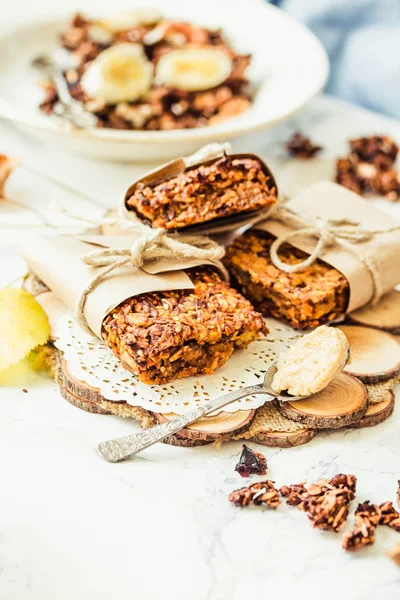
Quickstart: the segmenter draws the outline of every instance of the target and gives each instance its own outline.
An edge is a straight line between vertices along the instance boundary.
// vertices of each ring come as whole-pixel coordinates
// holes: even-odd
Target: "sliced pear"
[[[153,74],[153,65],[146,57],[142,46],[139,44],[121,43],[102,51],[98,56],[89,66],[82,78],[81,85],[84,92],[91,98],[101,100],[108,104],[133,101],[139,98],[147,92],[151,86]]]
[[[224,82],[229,76],[232,70],[232,62],[225,52],[219,49],[208,47],[210,48],[189,48],[172,50],[161,57],[157,65],[156,76],[157,81],[169,87],[175,87],[187,91],[197,91],[209,89],[217,86]]]

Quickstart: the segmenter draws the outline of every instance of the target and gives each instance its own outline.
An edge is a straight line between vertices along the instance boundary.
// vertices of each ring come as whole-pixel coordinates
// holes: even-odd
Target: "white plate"
[[[74,130],[54,117],[45,116],[37,107],[43,95],[37,85],[38,77],[30,66],[31,59],[41,53],[53,50],[57,45],[57,37],[67,23],[66,18],[26,25],[8,32],[0,40],[0,115],[52,139],[64,148],[77,153],[116,160],[161,160],[192,152],[208,142],[227,139],[268,127],[287,118],[301,108],[317,94],[325,84],[329,70],[328,60],[322,45],[311,32],[278,9],[266,3],[244,1],[227,12],[227,4],[215,2],[213,10],[205,10],[204,3],[185,0],[168,0],[168,9],[163,10],[166,16],[190,21],[212,27],[222,26],[225,33],[239,52],[252,52],[253,58],[249,74],[251,79],[259,88],[252,108],[242,115],[220,124],[202,128],[172,131],[127,131],[104,129]],[[130,3],[143,5],[143,1]]]

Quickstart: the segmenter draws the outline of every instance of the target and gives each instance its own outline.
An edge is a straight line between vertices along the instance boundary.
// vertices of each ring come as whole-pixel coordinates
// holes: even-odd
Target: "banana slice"
[[[232,62],[225,52],[212,48],[188,48],[172,50],[161,57],[157,65],[156,76],[157,81],[170,87],[175,87],[187,91],[197,91],[204,90],[218,86],[226,80],[232,71]]]
[[[158,22],[161,18],[161,14],[158,8],[151,6],[144,6],[133,10],[116,13],[106,18],[99,21],[100,24],[112,32],[116,32],[126,30],[136,26],[144,25],[152,25]]]
[[[127,102],[136,100],[148,91],[152,83],[153,71],[153,64],[146,58],[143,48],[140,44],[121,43],[104,50],[89,66],[82,78],[81,83],[82,90],[90,97],[103,101],[107,104],[116,104],[120,102]]]

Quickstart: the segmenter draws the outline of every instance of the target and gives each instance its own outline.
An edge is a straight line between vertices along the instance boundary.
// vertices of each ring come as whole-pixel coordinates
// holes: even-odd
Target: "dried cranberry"
[[[243,444],[243,449],[239,461],[234,469],[243,477],[248,477],[253,474],[265,475],[267,471],[267,462],[266,458],[262,454],[255,451]]]

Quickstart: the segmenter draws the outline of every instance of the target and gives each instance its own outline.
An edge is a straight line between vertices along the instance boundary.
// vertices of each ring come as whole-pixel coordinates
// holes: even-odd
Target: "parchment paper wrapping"
[[[146,186],[154,186],[163,181],[177,176],[189,168],[196,168],[200,165],[215,161],[222,157],[224,153],[230,154],[230,145],[214,143],[203,147],[193,155],[176,159],[160,166],[133,182],[120,200],[119,211],[121,216],[131,221],[144,222],[133,210],[128,210],[126,203],[127,199],[132,195],[139,183]],[[263,209],[214,219],[207,222],[182,228],[180,232],[212,235],[232,231],[244,226],[254,224],[264,219],[271,208],[271,205]],[[232,158],[252,158],[258,160],[269,179],[270,187],[275,189],[278,197],[278,188],[273,174],[261,158],[253,154],[231,154]]]
[[[374,207],[372,203],[342,186],[328,182],[321,182],[305,190],[283,205],[303,218],[314,222],[318,218],[339,220],[344,217],[359,222],[365,229],[372,230],[393,228],[400,223],[387,214]],[[350,312],[369,303],[373,295],[373,283],[370,272],[355,254],[335,244],[324,251],[320,258],[338,270],[347,278],[350,288],[350,297],[347,311]],[[372,257],[378,272],[381,284],[382,294],[387,292],[400,282],[400,230],[376,235],[370,241],[354,244],[355,251],[363,255]],[[277,220],[273,216],[269,220],[257,224],[255,228],[269,232],[277,237],[294,229]],[[299,237],[289,241],[290,244],[311,255],[317,240],[311,237],[303,238]]]
[[[22,247],[21,253],[34,273],[58,296],[69,309],[74,310],[83,291],[102,267],[94,268],[86,266],[81,260],[82,255],[100,248],[129,248],[137,238],[135,234],[113,236],[87,235],[76,237],[43,237],[32,239]],[[153,261],[140,268],[128,265],[112,272],[88,296],[85,309],[85,316],[90,329],[101,338],[101,326],[106,315],[127,298],[144,293],[164,290],[185,289],[193,289],[194,285],[183,269],[199,266],[205,264],[216,266],[214,262],[195,259],[162,258]]]

